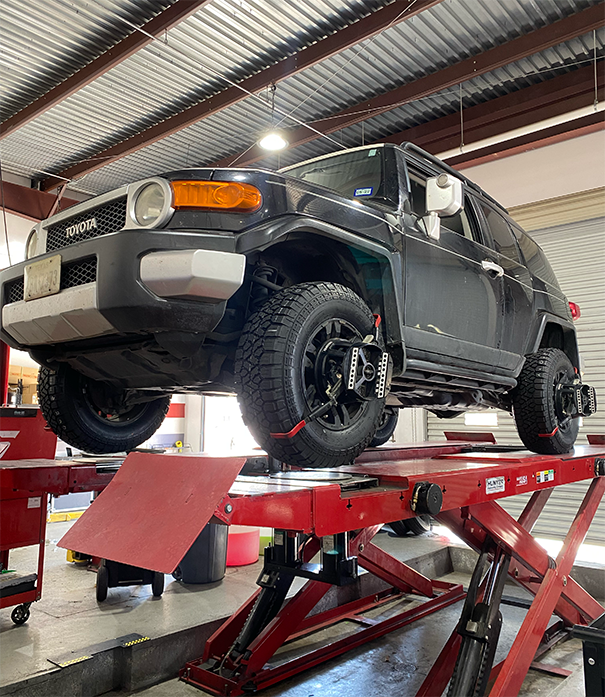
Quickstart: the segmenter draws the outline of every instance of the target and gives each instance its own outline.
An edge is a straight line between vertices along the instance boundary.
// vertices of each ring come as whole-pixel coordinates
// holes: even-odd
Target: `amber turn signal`
[[[249,184],[237,182],[229,182],[185,180],[171,181],[174,196],[173,205],[174,209],[185,208],[201,208],[211,210],[229,210],[247,212],[252,212],[259,209],[262,203],[262,196],[260,191],[255,187]]]

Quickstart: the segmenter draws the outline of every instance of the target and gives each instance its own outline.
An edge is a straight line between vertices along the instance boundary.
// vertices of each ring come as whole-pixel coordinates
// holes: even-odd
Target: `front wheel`
[[[365,337],[374,333],[375,318],[362,299],[346,287],[332,283],[302,283],[277,293],[250,317],[244,329],[236,354],[235,374],[238,397],[244,420],[258,443],[273,457],[288,464],[306,467],[335,467],[350,462],[366,448],[375,434],[383,411],[385,399],[376,397],[376,391],[363,395],[349,389],[339,395],[336,401],[317,418],[305,422],[308,416],[329,402],[333,390],[336,395],[339,383],[348,384],[345,366],[350,351],[361,345]],[[377,375],[375,368],[364,362],[364,373],[373,378]]]
[[[170,404],[170,397],[163,397],[147,402],[116,408],[107,407],[99,397],[106,393],[93,381],[78,373],[69,366],[64,364],[55,371],[44,367],[40,368],[38,380],[38,396],[43,415],[53,432],[68,444],[90,453],[111,453],[131,450],[152,436],[164,420]]]
[[[554,455],[561,454],[571,451],[578,434],[579,423],[577,418],[572,419],[557,409],[555,397],[557,386],[571,384],[575,377],[575,371],[569,359],[563,351],[555,348],[544,348],[528,356],[519,377],[517,386],[513,393],[513,414],[520,439],[528,449],[536,453]]]

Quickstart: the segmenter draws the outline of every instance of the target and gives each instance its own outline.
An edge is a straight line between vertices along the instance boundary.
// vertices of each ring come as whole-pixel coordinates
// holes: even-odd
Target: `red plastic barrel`
[[[226,564],[229,567],[246,565],[254,563],[259,559],[260,528],[247,526],[231,525],[228,531],[227,557]]]

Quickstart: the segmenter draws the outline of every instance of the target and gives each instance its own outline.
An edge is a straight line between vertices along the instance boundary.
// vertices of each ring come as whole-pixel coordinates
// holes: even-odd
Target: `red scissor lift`
[[[238,476],[244,459],[131,454],[108,487],[60,543],[73,550],[170,573],[207,521],[274,527],[274,544],[267,549],[257,592],[207,641],[203,657],[185,664],[180,679],[218,695],[239,695],[265,688],[465,598],[461,619],[417,695],[440,696],[452,678],[452,695],[516,696],[532,662],[572,625],[589,623],[603,613],[603,607],[574,581],[569,572],[605,490],[605,452],[602,446],[579,446],[573,453],[557,457],[518,452],[497,452],[497,446],[462,443],[442,443],[367,451],[352,465],[335,470]],[[481,554],[466,595],[460,585],[432,580],[380,549],[372,540],[385,522],[408,518],[419,513],[430,513]],[[531,537],[532,528],[556,485],[593,480],[555,560]],[[505,579],[512,578],[535,596],[506,660],[493,667],[501,619],[499,608]],[[359,566],[383,580],[381,589],[327,610],[313,612],[330,588],[357,582]],[[362,628],[303,654],[294,654],[295,641],[344,620],[352,621]],[[531,492],[531,498],[517,521],[496,502],[502,497]],[[379,621],[373,611],[399,600],[421,596],[426,600]],[[307,582],[287,600],[294,579],[302,577]],[[548,627],[554,612],[561,622]],[[311,563],[319,551],[320,564]],[[288,644],[287,656],[278,654]]]

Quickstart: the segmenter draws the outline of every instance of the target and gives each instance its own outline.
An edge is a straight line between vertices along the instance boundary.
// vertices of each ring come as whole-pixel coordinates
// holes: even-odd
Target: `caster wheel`
[[[154,572],[153,580],[151,586],[152,584],[152,592],[154,597],[161,597],[164,589],[164,584],[165,578],[163,573],[158,572]]]
[[[109,575],[107,567],[103,564],[101,564],[98,569],[97,573],[96,590],[96,598],[98,602],[102,602],[106,600],[108,592]]]
[[[11,614],[11,619],[15,625],[21,625],[25,623],[29,619],[30,615],[29,604],[21,604],[14,608]]]

